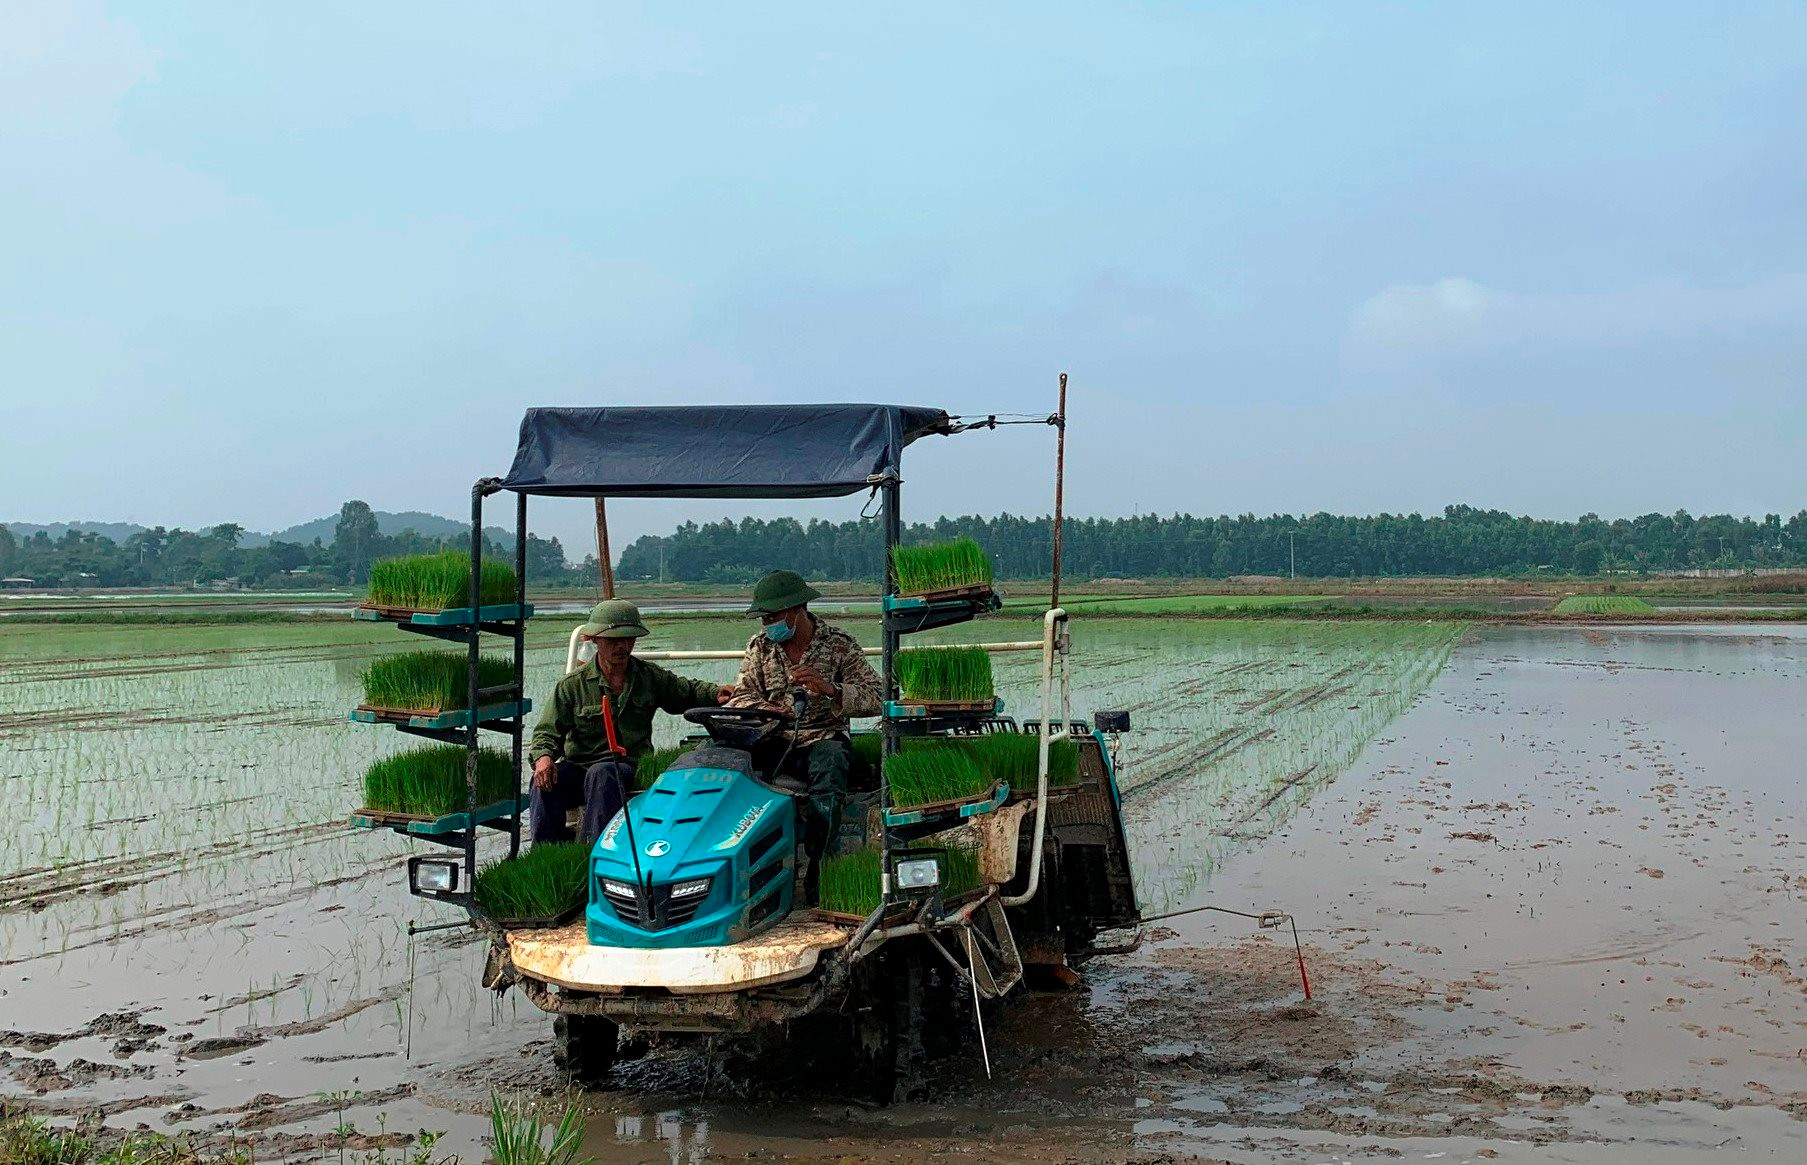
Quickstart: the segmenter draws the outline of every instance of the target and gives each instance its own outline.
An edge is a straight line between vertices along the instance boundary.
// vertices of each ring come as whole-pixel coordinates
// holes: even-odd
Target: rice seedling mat
[[[521,930],[538,930],[560,928],[574,921],[585,910],[585,902],[579,901],[557,914],[545,916],[525,916],[497,917],[478,911],[494,925],[506,931]]]
[[[517,815],[528,807],[531,798],[523,796],[480,806],[475,813],[458,812],[430,818],[426,816],[360,808],[348,816],[348,823],[351,827],[366,829],[389,828],[397,832],[428,836],[462,832],[483,823]]]
[[[382,723],[421,729],[442,729],[467,727],[474,721],[469,709],[399,709],[361,704],[347,715],[349,720],[362,723]],[[475,719],[478,724],[508,719],[531,712],[533,705],[531,698],[501,704],[487,705],[477,710]]]

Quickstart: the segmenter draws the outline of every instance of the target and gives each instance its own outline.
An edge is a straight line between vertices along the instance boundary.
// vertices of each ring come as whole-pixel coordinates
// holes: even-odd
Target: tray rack
[[[510,858],[520,854],[523,816],[530,803],[521,785],[520,771],[525,739],[525,716],[534,707],[524,690],[525,633],[534,609],[526,600],[526,494],[516,495],[515,592],[513,603],[483,604],[476,602],[476,580],[481,577],[483,546],[481,538],[482,492],[472,489],[471,603],[463,607],[429,610],[366,604],[353,609],[354,620],[388,622],[399,630],[467,646],[470,691],[476,695],[471,708],[440,711],[359,706],[347,714],[350,722],[388,726],[408,734],[466,747],[471,801],[465,810],[433,818],[360,809],[350,815],[347,824],[360,829],[380,829],[464,851],[464,891],[456,893],[421,892],[410,877],[410,890],[420,896],[469,904],[477,868],[477,842],[484,829],[507,834]],[[514,796],[480,806],[475,803],[475,775],[479,742],[484,731],[508,735],[516,784]],[[510,683],[479,689],[476,678],[481,644],[486,634],[508,639],[512,649],[513,677]]]

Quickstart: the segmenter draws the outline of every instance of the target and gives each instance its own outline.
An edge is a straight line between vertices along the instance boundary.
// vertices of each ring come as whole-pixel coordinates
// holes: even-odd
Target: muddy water
[[[1139,952],[1098,961],[1084,993],[1025,998],[990,1032],[996,1079],[969,1057],[942,1064],[922,1100],[876,1112],[832,1098],[832,1081],[770,1087],[696,1056],[662,1056],[618,1072],[617,1090],[588,1097],[591,1151],[614,1161],[769,1156],[891,1158],[947,1153],[1028,1159],[1325,1159],[1439,1152],[1540,1160],[1693,1160],[1711,1144],[1799,1155],[1802,1132],[1789,1107],[1807,1096],[1807,985],[1795,973],[1803,793],[1794,786],[1807,730],[1796,694],[1807,677],[1807,637],[1723,628],[1488,629],[1459,646],[1444,669],[1435,639],[1321,638],[1322,626],[1099,625],[1085,632],[1084,706],[1130,706],[1147,729],[1130,742],[1126,802],[1144,884],[1167,905],[1281,906],[1299,915],[1317,1000],[1301,1006],[1291,945],[1209,913],[1173,921]],[[452,931],[406,939],[405,919],[439,920],[400,887],[404,842],[334,830],[353,772],[390,742],[334,726],[263,724],[249,748],[218,724],[168,724],[189,780],[150,763],[138,793],[88,793],[80,770],[134,751],[90,738],[125,730],[92,721],[4,731],[1,776],[17,821],[17,782],[52,773],[77,808],[35,807],[10,844],[54,873],[0,882],[0,1066],[5,1090],[55,1114],[102,1108],[110,1122],[258,1139],[260,1156],[309,1146],[344,1120],[365,1137],[445,1128],[445,1146],[475,1159],[488,1089],[555,1097],[545,1018],[513,994],[494,1000],[474,987],[482,952]],[[118,812],[197,817],[205,784],[244,752],[258,757],[252,785],[282,812],[210,817],[195,839],[156,819],[131,844],[172,854],[144,875],[126,844],[77,838],[68,860],[104,863],[106,877],[73,877],[37,833],[71,833]],[[273,692],[301,722],[343,706],[368,645],[289,645],[212,669],[239,692]],[[175,652],[157,672],[128,687],[34,693],[38,715],[75,708],[204,705],[216,696],[180,685],[202,669]],[[549,682],[559,651],[549,643],[534,653],[535,680]],[[1005,688],[1019,694],[1031,664],[1007,665]],[[1245,742],[1200,755],[1199,739]],[[257,823],[273,815],[291,827],[260,835]]]

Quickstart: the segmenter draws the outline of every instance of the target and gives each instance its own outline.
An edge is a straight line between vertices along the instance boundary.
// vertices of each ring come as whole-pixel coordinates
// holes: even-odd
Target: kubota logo
[[[668,853],[671,847],[666,840],[657,840],[652,842],[645,848],[644,852],[647,856],[655,858],[661,857]]]

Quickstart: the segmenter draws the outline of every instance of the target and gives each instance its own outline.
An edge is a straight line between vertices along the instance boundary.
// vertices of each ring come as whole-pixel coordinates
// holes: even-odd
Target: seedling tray
[[[555,929],[569,924],[584,911],[586,903],[579,901],[557,914],[548,916],[504,917],[496,917],[486,914],[482,915],[496,926],[507,931],[520,930]],[[482,908],[476,908],[480,913]]]
[[[990,792],[974,797],[933,803],[902,809],[886,809],[885,824],[889,827],[916,825],[939,820],[956,821],[990,812],[1003,805],[1010,795],[1011,788],[1007,781],[998,780]]]
[[[399,622],[425,626],[462,626],[477,623],[512,621],[523,618],[531,618],[534,611],[532,604],[508,604],[486,605],[477,609],[475,619],[471,607],[435,609],[421,609],[365,604],[354,609],[353,618],[358,620]]]
[[[474,815],[468,812],[457,812],[436,817],[432,817],[361,808],[349,815],[348,822],[353,827],[366,829],[389,828],[400,832],[421,835],[434,835],[463,832],[485,822],[514,816],[527,809],[531,799],[523,796],[480,806]]]
[[[975,716],[990,718],[1002,712],[1003,701],[995,697],[989,700],[975,701],[886,701],[885,714],[888,718],[902,719]]]
[[[929,603],[977,600],[987,600],[996,592],[991,584],[982,583],[939,590],[903,592],[899,597],[919,599]]]
[[[474,721],[469,709],[438,710],[434,709],[399,709],[361,704],[347,715],[350,721],[364,723],[381,723],[413,728],[436,729],[467,727]],[[479,723],[507,719],[532,711],[532,699],[482,706],[474,719]]]

